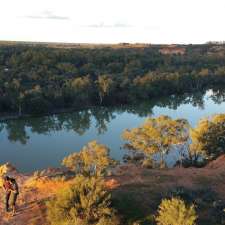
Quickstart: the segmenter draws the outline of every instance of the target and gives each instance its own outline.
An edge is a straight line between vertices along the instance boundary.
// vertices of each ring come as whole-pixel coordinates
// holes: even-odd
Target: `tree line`
[[[19,115],[26,114],[51,112],[55,110],[71,108],[76,109],[84,108],[89,106],[125,104],[133,103],[141,100],[151,99],[158,96],[166,96],[174,94],[181,94],[211,87],[218,84],[223,85],[225,81],[224,45],[219,46],[220,51],[215,51],[219,47],[215,44],[207,44],[203,45],[189,45],[185,46],[185,54],[181,55],[173,55],[175,54],[164,55],[159,51],[162,46],[152,46],[141,48],[97,48],[91,49],[87,48],[65,49],[40,46],[13,45],[9,46],[5,45],[0,46],[0,113],[15,113]]]

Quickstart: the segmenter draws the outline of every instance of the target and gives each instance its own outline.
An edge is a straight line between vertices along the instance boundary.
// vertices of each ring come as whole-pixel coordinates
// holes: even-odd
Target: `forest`
[[[126,47],[118,47],[102,46],[94,48],[86,47],[66,48],[54,46],[33,44],[0,43],[0,113],[4,115],[7,114],[15,114],[19,116],[25,114],[36,114],[49,113],[61,110],[73,109],[76,110],[83,109],[92,106],[112,106],[130,104],[144,100],[153,99],[158,96],[166,96],[183,94],[189,92],[200,91],[218,85],[223,86],[225,83],[225,63],[224,59],[225,51],[225,45],[222,43],[210,43],[202,45],[184,45],[174,46],[152,45],[145,45],[137,47],[130,45]]]

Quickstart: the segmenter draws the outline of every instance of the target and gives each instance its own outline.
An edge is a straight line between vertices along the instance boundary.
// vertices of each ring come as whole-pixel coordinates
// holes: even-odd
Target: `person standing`
[[[19,188],[17,183],[15,179],[14,178],[10,178],[10,182],[12,190],[11,189],[12,197],[12,210],[13,216],[16,212],[16,204],[17,198],[19,194]]]
[[[13,189],[12,185],[10,181],[10,177],[6,176],[2,179],[4,180],[3,185],[3,187],[5,191],[5,208],[6,212],[9,212],[9,201],[11,193]]]

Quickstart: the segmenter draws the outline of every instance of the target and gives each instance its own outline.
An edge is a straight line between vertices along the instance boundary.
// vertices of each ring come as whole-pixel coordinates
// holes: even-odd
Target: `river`
[[[156,99],[131,106],[111,107],[98,107],[71,113],[64,113],[56,115],[24,118],[13,120],[8,120],[0,123],[0,164],[9,162],[16,166],[21,172],[30,172],[50,167],[56,167],[60,166],[60,161],[67,155],[75,151],[79,151],[88,141],[95,140],[108,146],[111,150],[111,156],[117,160],[121,160],[125,152],[122,147],[125,142],[121,139],[121,135],[124,129],[138,127],[148,117],[155,117],[161,115],[167,115],[173,118],[186,118],[192,126],[196,125],[199,119],[218,113],[225,113],[225,91],[218,89],[214,91],[210,89],[202,92],[177,96],[171,96],[164,98]]]

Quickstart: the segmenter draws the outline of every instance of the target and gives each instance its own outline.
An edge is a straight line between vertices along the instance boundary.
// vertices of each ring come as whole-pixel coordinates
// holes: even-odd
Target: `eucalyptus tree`
[[[152,158],[152,156],[158,153],[160,155],[161,163],[163,163],[165,154],[167,154],[174,145],[181,145],[187,142],[189,137],[189,126],[187,121],[182,119],[177,119],[173,120],[168,116],[160,116],[156,118],[148,118],[144,123],[144,124],[137,128],[130,129],[123,131],[122,138],[128,142],[125,147],[132,150],[144,152],[148,157]]]

